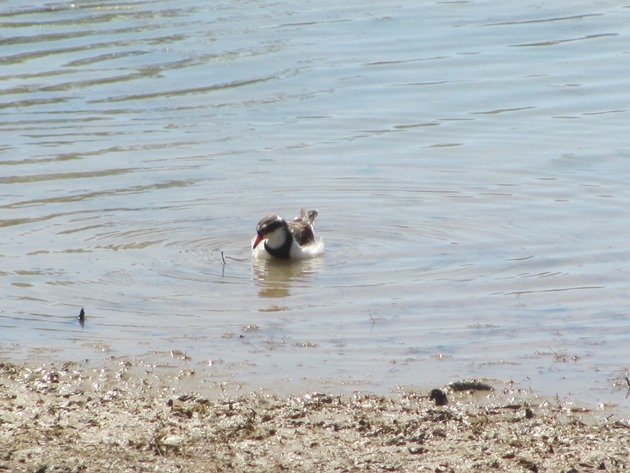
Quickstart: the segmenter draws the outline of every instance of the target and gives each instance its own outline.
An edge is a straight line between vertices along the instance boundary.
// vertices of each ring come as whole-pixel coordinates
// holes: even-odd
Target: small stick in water
[[[224,277],[226,262],[224,255],[223,249],[221,252],[222,266],[222,272],[221,276],[222,278]]]
[[[85,320],[85,312],[84,308],[81,308],[78,319],[81,326],[82,327],[84,326]]]

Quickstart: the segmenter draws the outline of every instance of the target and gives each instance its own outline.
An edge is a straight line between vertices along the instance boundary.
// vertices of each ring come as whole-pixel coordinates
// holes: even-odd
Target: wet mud
[[[251,392],[247,394],[186,392],[178,376],[125,361],[105,368],[90,368],[76,363],[48,364],[37,367],[0,362],[0,471],[56,472],[105,471],[135,472],[146,471],[242,471],[253,472],[286,471],[356,472],[361,471],[432,472],[486,471],[539,472],[623,471],[630,468],[630,422],[612,413],[604,415],[525,393],[503,389],[459,391],[444,385],[439,403],[427,393],[403,390],[392,396],[310,393],[297,396]]]

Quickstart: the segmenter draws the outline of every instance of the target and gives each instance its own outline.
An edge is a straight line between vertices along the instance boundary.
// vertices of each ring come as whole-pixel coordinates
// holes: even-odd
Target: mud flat
[[[348,472],[363,471],[436,472],[482,471],[541,472],[623,471],[630,469],[630,422],[611,412],[595,412],[507,388],[476,392],[473,386],[458,393],[447,387],[448,403],[440,407],[424,392],[403,391],[387,397],[368,394],[340,395],[313,393],[296,396],[263,393],[233,394],[218,388],[208,395],[186,390],[180,375],[124,361],[101,369],[74,363],[29,366],[0,361],[0,471],[60,472],[99,471],[139,472],[214,471],[245,471],[249,472],[294,471]]]

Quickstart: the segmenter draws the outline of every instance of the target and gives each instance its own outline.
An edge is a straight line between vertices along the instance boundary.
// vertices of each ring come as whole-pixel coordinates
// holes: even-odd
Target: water
[[[38,3],[13,0],[0,4],[0,288],[0,355],[10,358],[100,359],[174,350],[188,354],[191,366],[206,367],[209,376],[233,376],[249,387],[282,386],[293,391],[312,386],[387,392],[398,385],[428,388],[452,380],[480,376],[515,381],[519,386],[592,403],[605,402],[629,409],[624,376],[630,371],[629,271],[630,139],[628,132],[630,97],[630,8],[614,1],[534,3],[458,2],[291,2],[101,1]],[[290,266],[251,261],[249,245],[259,218],[272,211],[291,218],[301,206],[319,209],[317,229],[327,244],[324,258]],[[88,312],[84,327],[76,320],[81,306]]]

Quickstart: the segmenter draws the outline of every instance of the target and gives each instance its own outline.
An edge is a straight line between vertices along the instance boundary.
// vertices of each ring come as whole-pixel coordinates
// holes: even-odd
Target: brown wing
[[[307,245],[313,243],[315,238],[311,224],[307,221],[298,220],[288,221],[289,228],[295,239],[300,246]]]
[[[303,207],[301,210],[300,208],[300,213],[294,219],[294,221],[307,223],[311,225],[313,225],[313,224],[315,220],[318,215],[318,211],[314,209],[312,210],[306,211]]]
[[[291,221],[288,221],[289,229],[300,246],[308,245],[314,242],[315,238],[313,230],[313,224],[318,214],[318,210],[313,210],[307,211],[302,208],[298,216]]]
[[[308,219],[310,224],[313,225],[313,224],[315,220],[318,215],[318,211],[314,209],[307,212]]]

